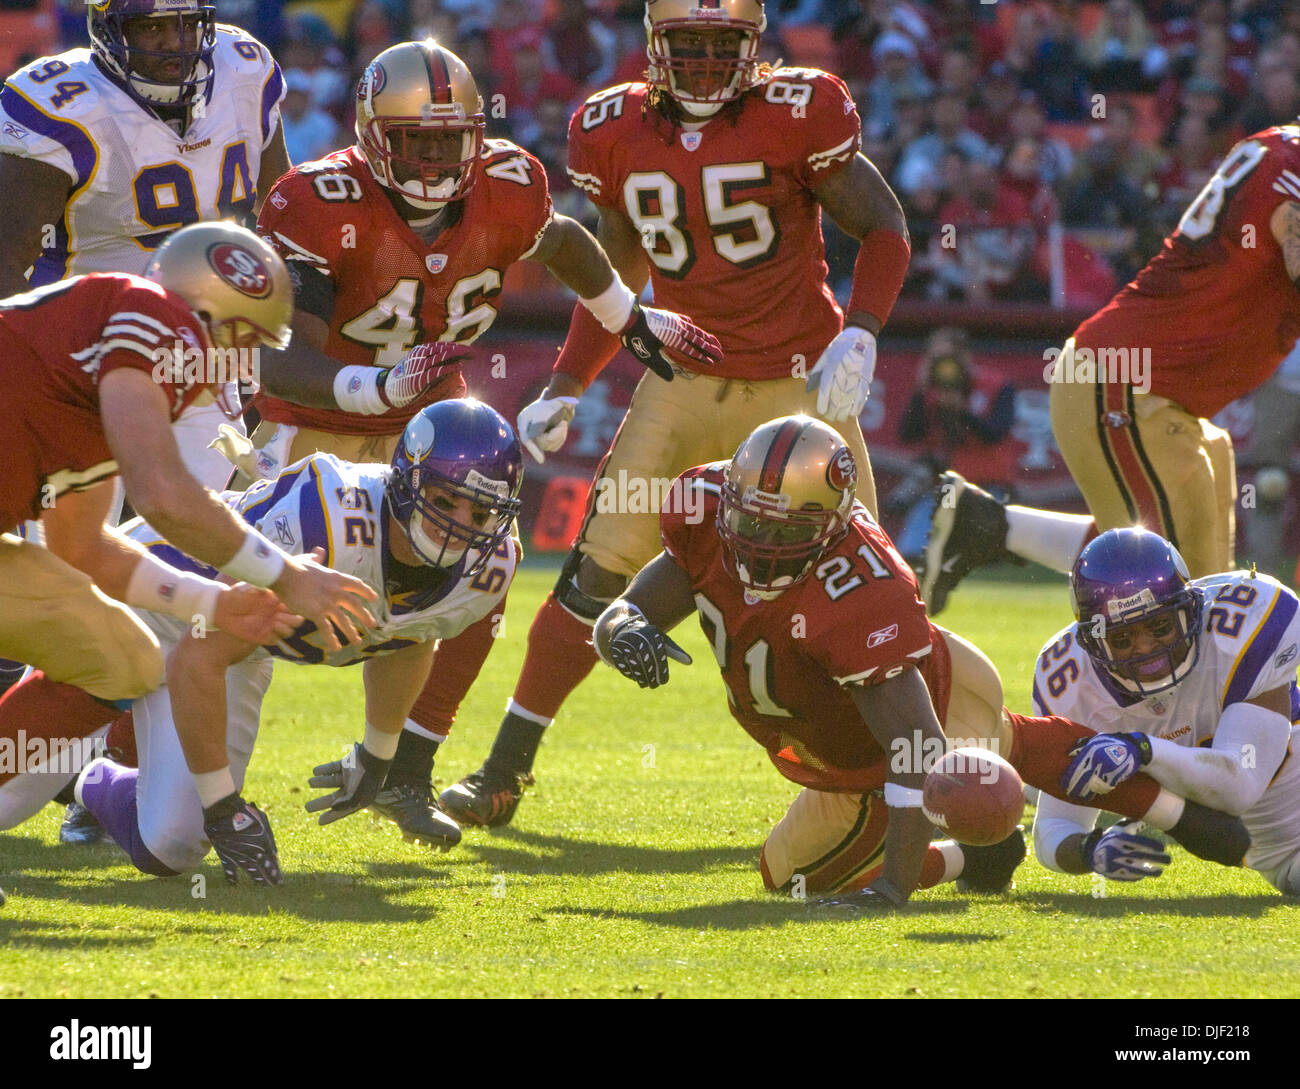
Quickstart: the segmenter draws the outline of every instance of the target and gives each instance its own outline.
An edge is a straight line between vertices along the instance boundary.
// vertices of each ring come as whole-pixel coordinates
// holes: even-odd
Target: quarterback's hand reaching
[[[470,357],[471,351],[467,346],[453,341],[437,341],[421,344],[412,349],[396,366],[382,372],[378,379],[378,394],[384,404],[390,408],[404,408],[443,376],[445,368]]]
[[[609,632],[608,652],[599,655],[610,665],[643,688],[653,688],[667,683],[669,676],[668,662],[670,658],[683,664],[692,664],[692,658],[666,634],[639,613],[632,613]]]
[[[1131,881],[1160,876],[1171,860],[1162,841],[1153,837],[1139,834],[1137,830],[1141,825],[1130,827],[1130,822],[1121,822],[1101,832],[1095,832],[1085,839],[1083,850],[1092,871],[1112,880]]]
[[[377,623],[365,603],[377,599],[377,593],[363,581],[323,566],[324,550],[318,548],[309,556],[290,556],[279,578],[272,587],[288,609],[315,623],[323,638],[328,652],[341,649],[336,629],[348,643],[361,640],[360,628],[373,628]]]
[[[239,870],[243,870],[256,885],[279,885],[283,882],[275,841],[268,818],[260,809],[234,793],[203,809],[204,833],[219,856],[228,883],[237,884]]]
[[[1108,793],[1137,773],[1151,758],[1150,740],[1142,733],[1121,733],[1117,734],[1097,734],[1078,743],[1071,752],[1072,759],[1062,776],[1061,787],[1072,801],[1087,802]]]
[[[574,416],[578,401],[578,397],[564,396],[548,398],[544,394],[521,410],[517,418],[517,430],[522,444],[538,463],[543,463],[546,453],[555,452],[562,447],[567,437],[569,422]]]
[[[806,392],[818,391],[817,414],[829,421],[840,422],[860,416],[868,398],[876,360],[876,338],[870,331],[856,326],[846,326],[826,348],[810,373],[806,385]]]
[[[290,636],[303,618],[289,612],[272,591],[242,583],[224,587],[217,598],[213,621],[218,628],[246,642],[262,645]]]
[[[634,304],[628,322],[618,334],[622,343],[644,365],[666,381],[673,380],[673,360],[711,367],[722,359],[721,347],[716,338],[698,327],[688,318],[674,312],[644,307],[639,302]]]
[[[381,789],[392,761],[379,758],[366,749],[361,743],[356,743],[350,751],[340,760],[316,766],[308,785],[314,788],[334,790],[332,794],[315,797],[305,804],[307,812],[322,812],[318,824],[325,825],[366,807],[372,802]]]

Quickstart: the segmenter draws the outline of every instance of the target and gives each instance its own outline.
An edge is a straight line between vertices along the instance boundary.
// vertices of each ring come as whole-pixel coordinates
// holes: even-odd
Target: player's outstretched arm
[[[143,547],[103,523],[114,495],[112,487],[102,487],[64,494],[42,517],[48,551],[89,576],[104,593],[131,606],[174,617],[189,625],[219,628],[254,643],[268,642],[289,635],[302,618],[289,613],[273,592],[243,584],[233,587],[192,573],[179,571],[155,559]]]
[[[580,302],[608,332],[616,335],[638,360],[665,380],[671,380],[674,362],[708,367],[722,359],[721,347],[713,336],[694,325],[688,317],[668,311],[642,307],[636,295],[618,275],[601,245],[578,221],[557,214],[543,232],[529,258],[545,265],[558,279],[577,294]]]
[[[40,254],[43,246],[52,246],[55,225],[61,221],[73,185],[69,175],[49,164],[10,154],[0,153],[0,193],[4,194],[6,205],[5,228],[0,234],[0,298],[27,291],[29,286],[24,273]]]
[[[885,843],[885,863],[880,876],[870,888],[896,905],[905,901],[918,886],[925,854],[932,830],[921,809],[925,770],[913,756],[922,752],[944,752],[946,743],[921,673],[910,667],[896,677],[873,686],[855,686],[850,692],[867,728],[884,753],[888,769],[884,798],[890,814]]]
[[[606,608],[597,620],[593,633],[593,644],[601,660],[644,687],[655,687],[668,682],[668,659],[691,665],[691,657],[665,633],[694,611],[694,598],[689,576],[667,553],[661,553],[637,574],[623,595]]]
[[[910,244],[904,214],[896,196],[871,162],[859,153],[842,169],[813,189],[814,196],[837,225],[860,244],[843,331],[828,346],[810,373],[807,388],[818,392],[818,413],[829,420],[844,420],[860,415],[868,396],[875,366],[876,339],[888,318],[901,289],[910,258]]]
[[[284,350],[262,348],[260,374],[262,386],[269,395],[305,406],[374,416],[407,406],[443,376],[444,369],[472,356],[469,347],[455,342],[430,341],[416,346],[393,368],[343,364],[326,352],[329,325],[323,317],[298,307],[294,312],[291,343]],[[313,278],[329,283],[322,274],[309,268],[293,269],[298,282]]]
[[[363,738],[341,759],[316,766],[309,782],[310,787],[333,790],[332,794],[315,797],[306,803],[307,812],[320,812],[319,824],[325,825],[370,805],[381,789],[396,751],[402,727],[427,679],[436,643],[428,641],[369,658],[363,667],[366,701],[366,720]]]
[[[1281,248],[1287,274],[1300,290],[1300,203],[1293,201],[1285,201],[1276,207],[1270,217],[1270,231]]]
[[[234,579],[273,589],[290,612],[315,620],[331,650],[337,649],[336,627],[349,642],[359,638],[357,625],[373,627],[375,622],[365,604],[378,595],[362,581],[321,566],[312,556],[289,556],[251,528],[189,474],[182,461],[169,421],[166,393],[143,371],[121,367],[103,376],[100,382],[101,415],[107,442],[116,459],[132,506],[165,538],[188,555],[217,567]]]

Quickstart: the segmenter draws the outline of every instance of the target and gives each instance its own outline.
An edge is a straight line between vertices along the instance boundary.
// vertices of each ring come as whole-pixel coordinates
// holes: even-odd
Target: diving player
[[[241,517],[297,556],[323,550],[323,563],[359,578],[379,595],[373,623],[358,642],[342,648],[310,622],[278,642],[263,647],[216,631],[196,638],[187,625],[153,613],[140,614],[169,650],[167,684],[133,704],[140,768],[126,768],[107,759],[88,764],[77,783],[77,796],[146,874],[169,875],[193,867],[215,846],[231,882],[241,868],[260,884],[281,882],[274,842],[265,814],[240,797],[274,657],[304,664],[348,665],[362,662],[367,704],[364,737],[344,761],[318,767],[316,779],[339,789],[324,803],[318,798],[307,806],[328,822],[372,803],[382,785],[409,707],[425,682],[436,641],[453,635],[492,611],[512,580],[518,548],[511,535],[522,471],[521,451],[509,424],[489,407],[474,400],[446,400],[422,410],[406,427],[391,465],[354,465],[326,454],[312,455],[229,500]],[[141,522],[131,535],[181,571],[202,570]],[[460,838],[455,823],[441,814],[435,846],[448,847]],[[6,827],[30,815],[16,799],[3,812]]]
[[[1135,528],[1106,531],[1082,550],[1070,580],[1076,620],[1043,648],[1035,673],[1034,698],[1038,713],[1068,716],[1099,732],[1080,747],[1061,782],[1069,798],[1105,808],[1112,790],[1142,771],[1177,794],[1241,818],[1252,839],[1243,862],[1283,893],[1300,897],[1300,763],[1292,763],[1300,703],[1296,682],[1297,649],[1300,645],[1300,600],[1272,577],[1239,570],[1191,580],[1178,550],[1155,533]],[[1095,872],[1119,881],[1158,876],[1169,860],[1158,840],[1123,824],[1094,831],[1097,812],[1045,795],[1037,811],[1034,832],[1036,855],[1048,868],[1069,873]]]

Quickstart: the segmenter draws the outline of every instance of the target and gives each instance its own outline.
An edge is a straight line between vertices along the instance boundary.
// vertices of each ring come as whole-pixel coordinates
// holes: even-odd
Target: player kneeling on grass
[[[522,453],[511,426],[489,406],[473,400],[444,400],[421,411],[406,427],[391,466],[350,464],[325,453],[308,457],[230,500],[243,519],[277,539],[290,553],[317,554],[326,566],[351,573],[379,594],[372,608],[377,624],[341,650],[309,621],[279,642],[260,647],[223,632],[199,631],[155,613],[141,615],[169,650],[167,685],[133,704],[139,769],[100,759],[88,764],[77,781],[76,795],[146,874],[169,875],[194,867],[214,846],[231,882],[242,868],[256,883],[281,883],[275,843],[266,815],[239,795],[258,729],[261,705],[276,657],[303,664],[348,665],[363,661],[367,716],[363,739],[340,761],[317,767],[310,785],[336,788],[307,804],[323,825],[367,806],[414,828],[407,806],[423,808],[422,841],[447,848],[461,838],[457,824],[435,808],[427,786],[423,793],[385,780],[402,726],[426,679],[436,641],[456,634],[494,609],[510,584],[518,557],[510,534],[522,475]],[[131,534],[158,556],[187,571],[200,565],[165,545],[147,525],[138,522]],[[13,825],[13,791],[0,786],[0,826]]]
[[[1024,717],[1005,711],[998,672],[977,647],[929,622],[909,569],[864,506],[855,500],[856,466],[842,436],[807,415],[774,420],[751,432],[731,461],[698,467],[680,476],[660,517],[664,550],[596,622],[595,644],[602,659],[646,688],[667,682],[669,659],[691,660],[664,632],[696,610],[724,676],[732,713],[786,777],[805,787],[764,844],[759,865],[768,889],[820,893],[861,890],[841,903],[855,909],[898,906],[917,889],[960,878],[971,891],[1001,891],[1025,854],[1021,831],[988,848],[930,842],[931,828],[920,809],[924,773],[948,736],[986,745],[1005,756],[1029,783],[1057,792],[1071,746],[1091,732],[1064,719]],[[1169,815],[1189,848],[1200,849],[1209,825],[1245,849],[1240,823],[1195,807],[1189,814],[1145,775],[1122,787],[1119,800],[1130,817]]]
[[[1142,527],[1106,531],[1084,548],[1070,576],[1076,622],[1059,633],[1040,654],[1033,688],[1039,712],[1067,715],[1102,732],[1079,747],[1061,783],[1070,799],[1106,808],[1112,791],[1142,771],[1177,794],[1240,817],[1252,839],[1242,864],[1258,871],[1280,892],[1300,897],[1300,763],[1292,763],[1291,746],[1300,712],[1295,669],[1300,638],[1300,600],[1273,578],[1239,570],[1192,580],[1176,547]],[[1098,811],[1045,797],[1037,810],[1034,831],[1037,856],[1048,868],[1069,873],[1093,872],[1126,882],[1159,875],[1170,860],[1159,841],[1124,825],[1094,831]]]

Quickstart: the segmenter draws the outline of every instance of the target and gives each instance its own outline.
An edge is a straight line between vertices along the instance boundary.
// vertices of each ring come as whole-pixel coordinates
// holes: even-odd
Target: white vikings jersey
[[[154,250],[175,230],[192,222],[252,214],[262,153],[279,123],[279,107],[285,91],[281,71],[264,46],[236,27],[220,25],[216,32],[212,99],[194,108],[191,124],[183,136],[139,104],[100,70],[88,48],[34,61],[9,77],[0,91],[0,151],[50,164],[69,176],[74,187],[63,216],[33,267],[31,285],[44,285],[72,275],[101,271],[143,272]],[[262,179],[265,188],[277,179]]]
[[[353,464],[328,454],[316,454],[292,464],[273,480],[260,480],[243,493],[228,493],[224,498],[251,524],[289,554],[309,554],[318,547],[325,549],[325,565],[366,582],[380,595],[369,607],[378,622],[361,641],[328,653],[314,624],[308,620],[289,638],[257,652],[304,664],[348,665],[417,643],[453,637],[486,615],[501,601],[514,575],[517,559],[514,543],[509,537],[474,576],[464,574],[480,555],[471,549],[444,577],[433,567],[405,568],[392,559],[386,544],[387,524],[384,497],[389,466],[380,464]],[[143,522],[129,533],[159,558],[176,567],[212,576],[215,569],[203,566],[167,544]],[[162,638],[176,638],[185,626],[170,618],[140,614]]]
[[[1188,747],[1210,747],[1224,708],[1282,686],[1290,686],[1292,730],[1287,754],[1261,800],[1241,817],[1253,840],[1246,861],[1253,869],[1268,870],[1300,850],[1300,754],[1293,756],[1300,742],[1300,695],[1296,683],[1297,658],[1300,653],[1300,602],[1294,593],[1269,576],[1238,571],[1193,580],[1204,600],[1194,666],[1174,687],[1143,699],[1123,689],[1077,644],[1078,623],[1065,628],[1039,653],[1032,691],[1036,713],[1066,717],[1102,733],[1141,732]],[[1092,829],[1098,812],[1043,796],[1039,819],[1073,819],[1082,831]]]

